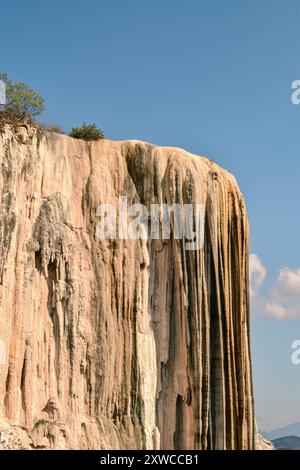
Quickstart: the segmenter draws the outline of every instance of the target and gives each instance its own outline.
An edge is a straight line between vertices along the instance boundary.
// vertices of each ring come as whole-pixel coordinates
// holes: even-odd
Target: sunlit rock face
[[[0,412],[4,431],[12,424],[17,435],[5,448],[168,449],[252,449],[255,445],[255,437],[249,336],[248,271],[248,224],[244,201],[233,176],[210,161],[176,148],[164,148],[137,141],[103,141],[89,143],[52,133],[45,133],[21,126],[13,131],[8,125],[0,137],[1,173],[0,178],[0,339],[7,353],[0,366]],[[99,239],[96,233],[99,222],[97,207],[102,203],[118,206],[120,196],[127,196],[128,205],[143,203],[150,210],[152,204],[204,204],[204,247],[196,250],[186,250],[186,239],[175,239],[172,229],[170,239]]]

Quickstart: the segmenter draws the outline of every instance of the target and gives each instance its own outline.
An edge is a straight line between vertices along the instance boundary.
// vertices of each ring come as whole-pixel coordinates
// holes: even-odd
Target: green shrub
[[[9,79],[7,75],[0,73],[0,80],[4,81],[6,85],[6,104],[1,107],[1,112],[5,114],[7,117],[11,117],[18,120],[26,119],[32,119],[36,116],[40,115],[45,109],[45,103],[43,98],[35,91],[22,82],[14,83]]]
[[[76,127],[72,128],[72,130],[70,134],[71,137],[78,139],[82,139],[87,141],[100,140],[104,138],[104,134],[102,130],[97,128],[95,124],[89,125],[84,122],[82,126],[80,127]]]

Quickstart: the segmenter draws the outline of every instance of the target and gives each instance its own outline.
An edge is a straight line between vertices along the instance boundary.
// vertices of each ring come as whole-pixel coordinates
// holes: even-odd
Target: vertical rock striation
[[[244,201],[233,176],[210,161],[175,148],[164,148],[136,141],[115,142],[106,140],[90,144],[57,134],[43,133],[21,126],[16,131],[7,126],[0,138],[1,175],[0,182],[0,338],[6,349],[6,360],[0,367],[0,414],[10,425],[26,427],[32,448],[109,448],[218,449],[252,449],[255,444],[255,433],[249,340],[248,272],[248,224]],[[99,239],[96,235],[98,221],[97,208],[100,203],[119,204],[119,195],[128,197],[128,205],[140,202],[150,210],[150,204],[205,204],[204,248],[196,251],[185,251],[185,240],[165,240]]]

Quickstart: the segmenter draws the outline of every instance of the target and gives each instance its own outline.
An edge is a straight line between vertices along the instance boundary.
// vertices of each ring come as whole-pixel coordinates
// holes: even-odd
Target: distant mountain
[[[300,422],[295,422],[284,427],[275,429],[271,431],[267,432],[261,432],[262,435],[266,438],[273,441],[275,439],[288,436],[295,436],[300,437]]]
[[[280,437],[282,438],[275,439],[272,441],[274,446],[277,450],[300,450],[300,437],[291,435],[290,436]]]

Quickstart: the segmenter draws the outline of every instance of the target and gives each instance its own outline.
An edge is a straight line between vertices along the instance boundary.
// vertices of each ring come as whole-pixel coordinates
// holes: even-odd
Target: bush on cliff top
[[[34,126],[38,129],[58,133],[65,133],[59,125],[46,125],[35,121],[35,117],[43,113],[45,109],[45,103],[44,98],[35,91],[22,82],[16,83],[12,82],[6,73],[0,73],[0,130],[7,123],[18,126],[20,122],[26,121]],[[97,128],[95,124],[87,124],[84,122],[82,126],[72,128],[70,136],[78,139],[82,139],[88,141],[104,139],[104,135],[102,130]]]
[[[80,127],[76,127],[72,128],[72,130],[70,134],[71,137],[78,139],[82,139],[88,141],[96,140],[100,140],[104,138],[104,134],[102,130],[97,128],[95,124],[89,125],[84,122],[82,126]]]
[[[36,124],[36,127],[41,130],[44,131],[61,134],[66,134],[65,130],[58,124],[48,124],[40,122]]]
[[[6,92],[5,95],[5,104],[0,105],[1,114],[8,118],[15,120],[34,119],[34,117],[40,115],[45,109],[45,103],[43,98],[35,91],[22,82],[14,83],[8,78],[7,74],[0,73],[0,80],[5,83]]]

